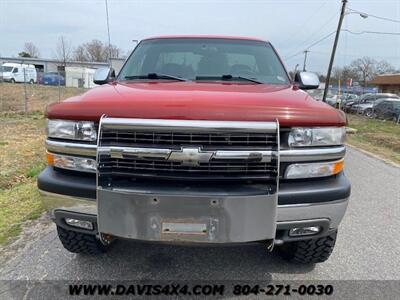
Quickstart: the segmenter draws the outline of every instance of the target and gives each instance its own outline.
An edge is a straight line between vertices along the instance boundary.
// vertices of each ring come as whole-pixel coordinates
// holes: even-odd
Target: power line
[[[314,11],[314,12],[307,17],[305,21],[298,26],[296,24],[296,27],[300,28],[304,28],[305,26],[309,24],[309,23],[318,12],[330,1],[326,0]],[[293,40],[293,36],[287,40],[286,43],[288,43]]]
[[[337,32],[335,31],[332,32],[318,40],[307,47],[305,49],[307,50],[320,43],[325,40]],[[304,50],[302,50],[290,56],[285,58],[287,60],[292,58],[301,54],[304,54]]]
[[[375,15],[359,11],[349,8],[347,10],[351,11],[351,12],[370,17],[382,20],[396,23],[400,23],[400,20],[394,19],[389,18]]]
[[[347,32],[351,34],[357,35],[368,34],[387,35],[400,35],[400,32],[391,32],[371,31],[365,31],[355,32],[347,29],[342,29],[341,31],[343,32]],[[331,36],[337,32],[335,30],[312,44],[305,48],[307,50],[303,50],[283,59],[288,60],[295,57],[301,55],[299,54],[304,54],[304,52],[309,50],[311,48],[330,37]]]
[[[374,58],[388,59],[393,60],[400,60],[400,57],[398,56],[386,56],[374,55]],[[336,53],[336,56],[342,56],[357,57],[361,57],[365,54],[356,54],[340,53]],[[328,52],[314,51],[309,51],[309,53],[326,56],[330,55],[332,54]]]
[[[348,33],[356,35],[369,34],[373,34],[390,35],[400,35],[400,32],[388,32],[372,31],[363,31],[357,32],[351,31],[347,29],[344,29],[340,31],[343,31],[348,32]]]
[[[335,12],[326,22],[317,28],[317,30],[313,31],[311,35],[310,35],[302,42],[300,44],[301,47],[309,43],[312,39],[313,41],[314,37],[329,25],[332,21],[336,20],[340,12]]]

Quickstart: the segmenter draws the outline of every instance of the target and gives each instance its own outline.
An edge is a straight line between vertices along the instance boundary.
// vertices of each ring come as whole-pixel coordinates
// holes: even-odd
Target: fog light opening
[[[299,227],[293,228],[289,230],[289,236],[295,237],[298,236],[317,235],[321,230],[322,228],[318,226],[312,226],[308,227]]]
[[[69,225],[75,227],[82,228],[88,230],[93,230],[93,224],[89,221],[80,220],[71,218],[65,218],[65,222]]]

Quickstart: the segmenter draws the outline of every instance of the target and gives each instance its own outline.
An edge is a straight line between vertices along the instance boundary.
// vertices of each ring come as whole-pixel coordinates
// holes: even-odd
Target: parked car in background
[[[34,65],[30,65],[13,63],[4,63],[2,66],[2,75],[3,81],[14,83],[18,82],[23,83],[21,82],[36,83],[37,81],[37,73]]]
[[[355,101],[351,104],[350,102],[346,102],[345,111],[350,112],[356,113],[363,114],[369,117],[373,117],[373,108],[374,104],[377,100],[386,98],[395,99],[399,99],[399,96],[395,95],[396,94],[382,93],[378,93],[374,94],[365,94],[360,97],[357,101]]]
[[[61,85],[65,85],[65,79],[62,75],[57,72],[47,72],[49,73],[45,73],[41,78],[39,83],[46,85],[56,85],[54,86]]]
[[[341,103],[341,99],[335,94],[334,94],[330,91],[329,90],[326,99],[326,103],[333,107],[337,107],[335,106],[339,103]],[[324,92],[324,90],[320,89],[316,90],[313,90],[307,91],[309,95],[313,97],[314,99],[318,101],[322,101]]]
[[[381,99],[375,102],[375,103],[373,107],[374,116],[375,116],[380,119],[388,119],[396,121],[398,121],[400,114],[400,99],[386,98],[385,99]]]
[[[338,95],[330,94],[328,93],[327,97],[326,98],[326,103],[333,107],[336,107],[341,104],[341,100],[342,101]]]
[[[343,94],[341,97],[341,106],[344,107],[345,107],[346,103],[353,103],[359,99],[359,96],[355,94]]]

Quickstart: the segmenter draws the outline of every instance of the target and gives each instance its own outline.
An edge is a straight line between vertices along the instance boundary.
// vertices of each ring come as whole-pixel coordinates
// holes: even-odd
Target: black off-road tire
[[[337,234],[337,230],[327,236],[300,241],[293,242],[289,242],[280,247],[279,251],[282,256],[288,261],[297,263],[306,264],[320,263],[326,261],[330,256],[332,252],[335,245]]]
[[[76,253],[91,254],[98,254],[103,253],[107,251],[109,247],[108,245],[104,245],[101,241],[97,239],[95,235],[86,234],[70,230],[65,229],[61,227],[57,226],[58,236],[64,248],[70,252]]]

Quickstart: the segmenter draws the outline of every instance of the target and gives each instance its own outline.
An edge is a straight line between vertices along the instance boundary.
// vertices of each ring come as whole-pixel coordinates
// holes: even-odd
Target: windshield
[[[3,72],[11,72],[13,68],[14,67],[8,66],[2,66],[2,68],[1,68]]]
[[[243,83],[254,84],[250,79],[263,83],[276,84],[288,84],[289,80],[286,72],[276,53],[269,43],[259,41],[224,39],[210,39],[188,38],[174,39],[162,39],[146,40],[141,42],[130,57],[118,76],[118,80],[143,80],[150,74],[168,75],[191,80],[217,81],[229,79],[231,81],[239,80]],[[169,78],[161,76],[157,78],[164,80]]]

